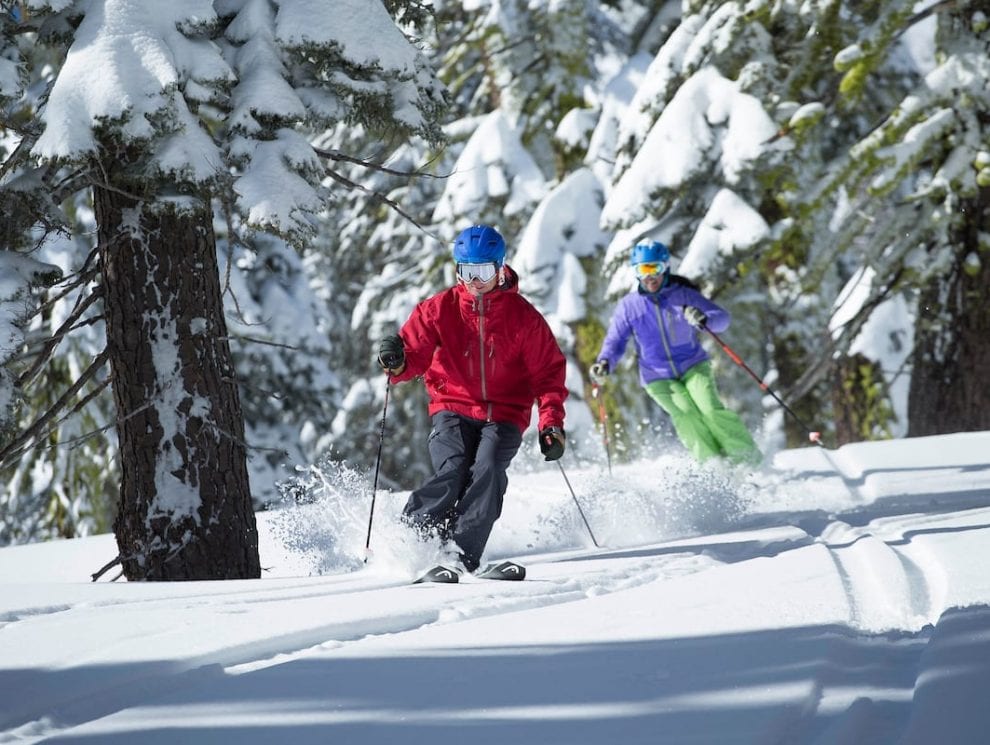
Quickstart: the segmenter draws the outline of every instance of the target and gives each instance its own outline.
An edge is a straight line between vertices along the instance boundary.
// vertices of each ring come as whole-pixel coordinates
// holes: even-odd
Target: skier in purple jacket
[[[723,406],[718,394],[708,355],[700,343],[698,330],[706,328],[718,333],[727,329],[731,319],[730,313],[703,296],[695,285],[683,278],[670,275],[670,252],[664,244],[654,241],[637,244],[632,250],[631,263],[635,267],[639,283],[636,290],[623,297],[616,308],[600,352],[590,371],[592,380],[601,383],[623,356],[630,335],[634,338],[638,355],[640,380],[647,392],[669,415],[679,439],[700,462],[719,455],[737,463],[757,464],[762,457],[749,432],[736,414]]]

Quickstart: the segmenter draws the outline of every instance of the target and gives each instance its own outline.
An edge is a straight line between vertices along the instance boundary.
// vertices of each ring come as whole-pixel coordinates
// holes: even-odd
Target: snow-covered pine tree
[[[881,344],[900,344],[913,336],[914,346],[899,357],[910,357],[910,390],[907,396],[907,433],[914,436],[990,427],[987,390],[972,373],[990,363],[990,284],[988,224],[990,220],[990,149],[986,135],[990,110],[990,4],[986,2],[936,3],[918,12],[911,2],[890,3],[836,56],[836,67],[843,75],[839,90],[844,99],[859,102],[877,97],[876,68],[895,64],[904,51],[898,42],[921,24],[933,24],[933,57],[924,76],[889,107],[879,125],[863,135],[835,164],[816,192],[840,191],[844,209],[834,218],[846,243],[858,246],[859,263],[870,269],[869,291],[839,341],[847,348],[861,337],[870,312],[893,303],[902,304],[914,314],[914,328],[899,332],[901,339],[880,339]],[[867,354],[875,366],[886,357],[876,344]],[[883,370],[888,382],[899,372]],[[813,205],[821,212],[821,200]]]
[[[19,376],[15,376],[11,362],[24,348],[26,331],[30,320],[37,312],[37,289],[55,284],[62,276],[58,267],[40,262],[15,251],[0,250],[0,460],[15,460],[34,435],[21,432],[16,426],[23,393],[23,384]],[[36,523],[44,521],[44,510],[38,508],[39,497],[33,490],[9,491],[5,488],[0,494],[0,543],[6,543],[24,533],[31,535],[37,530]]]
[[[29,23],[32,13],[19,3],[0,14],[0,164],[0,244],[61,268],[63,279],[40,295],[38,310],[28,322],[24,344],[3,370],[17,381],[21,404],[11,425],[17,436],[0,451],[0,544],[109,531],[116,496],[112,485],[118,481],[116,439],[112,430],[113,399],[106,386],[105,340],[97,297],[93,293],[95,273],[92,210],[73,179],[58,179],[56,166],[36,166],[28,156],[38,133],[36,111],[50,84],[49,70],[60,64],[65,51],[56,43],[35,43],[58,35],[61,26],[56,17],[35,28]],[[50,184],[50,190],[36,188],[40,183]]]
[[[815,192],[836,162],[891,109],[917,78],[917,69],[902,47],[899,55],[874,62],[870,76],[871,95],[854,99],[841,95],[834,65],[837,54],[866,28],[890,27],[889,19],[904,3],[860,4],[831,2],[787,10],[781,6],[765,7],[754,17],[772,33],[775,66],[765,78],[760,97],[780,128],[778,135],[791,141],[794,150],[775,172],[759,174],[767,186],[760,210],[773,228],[768,240],[758,247],[756,266],[770,296],[773,327],[767,337],[773,351],[772,364],[793,407],[808,421],[834,432],[836,442],[886,436],[893,422],[884,376],[860,355],[847,359],[848,341],[835,332],[845,290],[861,263],[858,246],[836,231],[835,215],[844,208],[843,199]],[[784,420],[789,444],[807,442],[805,429],[793,420]],[[885,208],[874,204],[877,215]]]
[[[683,19],[654,59],[626,120],[620,125],[617,179],[605,208],[606,223],[623,229],[609,254],[618,268],[631,236],[647,234],[670,243],[682,262],[674,269],[697,279],[736,315],[730,335],[733,345],[756,369],[769,370],[770,380],[805,421],[827,421],[829,354],[820,357],[834,300],[853,269],[843,265],[829,221],[836,202],[816,214],[803,193],[822,179],[833,160],[843,153],[889,109],[910,83],[910,71],[889,62],[875,66],[878,91],[855,107],[842,107],[836,96],[832,60],[841,49],[878,18],[879,6],[832,3],[811,4],[694,2],[686,4]],[[759,389],[745,376],[737,387],[728,374],[726,388],[751,414],[758,411]],[[805,442],[807,433],[792,420],[782,422],[790,444]]]
[[[80,227],[77,238],[60,234],[49,239],[34,255],[60,267],[63,279],[38,299],[44,301],[30,320],[24,345],[6,369],[15,374],[24,400],[14,425],[17,442],[0,449],[0,478],[5,486],[0,492],[0,544],[85,535],[110,531],[115,508],[118,476],[116,439],[113,433],[113,400],[109,391],[103,326],[93,289],[96,268],[92,260],[83,271],[75,271],[76,263],[91,241],[84,226],[93,227],[91,219],[79,217],[89,210],[66,210],[71,223]]]
[[[621,65],[630,45],[618,12],[606,13],[598,3],[573,0],[542,5],[512,2],[493,5],[470,31],[479,42],[461,54],[448,55],[453,63],[445,70],[457,70],[450,83],[456,102],[487,103],[483,119],[463,119],[473,130],[461,151],[433,217],[443,221],[492,222],[505,234],[509,245],[509,262],[520,274],[520,290],[546,316],[569,362],[568,374],[567,431],[572,454],[600,456],[600,445],[586,401],[589,393],[582,372],[595,352],[588,351],[600,338],[601,324],[586,299],[597,309],[602,290],[595,283],[598,262],[607,240],[598,227],[603,190],[595,173],[583,165],[596,115],[598,65],[607,57],[606,67]]]
[[[363,122],[385,134],[437,136],[435,121],[443,102],[440,86],[380,4],[347,0],[271,2],[267,0],[198,0],[149,6],[113,0],[83,4],[62,0],[29,0],[29,30],[39,41],[66,48],[64,63],[56,69],[30,150],[39,164],[93,188],[108,340],[122,459],[121,506],[115,526],[124,570],[131,579],[159,579],[257,576],[260,570],[245,458],[244,430],[222,307],[211,200],[244,216],[245,224],[299,242],[312,233],[312,214],[326,203],[325,168],[305,136],[343,121]]]
[[[287,477],[292,466],[311,461],[306,442],[333,419],[340,396],[340,377],[344,370],[331,337],[336,321],[332,306],[319,295],[318,276],[312,267],[314,257],[307,245],[297,250],[278,237],[260,234],[247,241],[227,242],[227,225],[217,225],[221,262],[220,270],[229,288],[225,293],[225,305],[233,359],[238,378],[245,422],[251,492],[256,507],[267,505],[279,499],[278,481]],[[323,281],[337,287],[337,278],[328,275]]]
[[[443,182],[427,174],[409,177],[402,174],[416,173],[436,155],[420,146],[408,144],[390,156],[385,171],[363,166],[340,167],[347,177],[362,184],[363,188],[400,207],[415,223],[381,200],[356,191],[338,200],[327,214],[327,230],[321,230],[314,244],[317,255],[312,266],[327,279],[318,292],[340,318],[330,328],[335,360],[345,373],[343,396],[329,425],[317,431],[308,448],[311,461],[323,457],[346,461],[355,467],[372,467],[377,449],[387,380],[376,362],[378,340],[397,331],[416,303],[454,281],[449,265],[451,237],[439,238],[429,216]],[[385,448],[380,471],[380,483],[391,486],[409,487],[430,470],[422,437],[430,428],[424,388],[418,385],[401,385],[390,389]],[[347,145],[352,153],[367,150],[368,143]],[[339,148],[345,141],[343,132],[333,143]]]
[[[597,15],[590,23],[593,54],[594,82],[586,87],[588,108],[573,109],[556,125],[555,140],[561,172],[572,174],[586,168],[595,175],[595,208],[578,207],[574,212],[582,210],[594,213],[601,229],[601,201],[610,188],[617,160],[619,123],[629,115],[633,98],[653,55],[677,24],[680,10],[680,2],[639,4],[631,3],[614,8],[600,5],[596,7]],[[612,373],[606,386],[599,388],[597,401],[590,381],[584,386],[583,397],[592,410],[591,415],[599,423],[594,439],[600,438],[601,419],[607,422],[613,458],[634,457],[656,445],[656,433],[666,426],[665,419],[641,389],[634,363],[631,356],[625,364]],[[587,285],[583,297],[586,316],[574,326],[574,358],[582,372],[586,372],[598,355],[614,305],[615,294],[608,295],[610,273],[603,271],[605,252],[599,249],[593,255],[580,259]],[[600,236],[612,239],[612,234],[603,232]]]
[[[758,366],[764,366],[762,322],[728,296],[726,288],[741,281],[737,271],[743,256],[754,252],[769,233],[768,221],[760,213],[767,187],[756,174],[779,168],[790,145],[786,139],[772,140],[778,127],[760,100],[759,85],[774,62],[770,35],[760,22],[751,22],[743,3],[685,2],[680,22],[653,57],[615,130],[616,163],[603,212],[604,225],[616,232],[605,258],[612,297],[625,292],[635,284],[628,263],[629,250],[636,241],[648,237],[668,244],[676,258],[673,270],[698,282],[735,313],[731,337],[733,345]],[[759,420],[759,398],[748,389],[726,386],[729,397],[749,404],[738,407],[751,424]],[[748,298],[766,297],[755,272],[746,272]],[[725,361],[716,355],[716,366]]]
[[[397,331],[416,303],[454,283],[450,255],[456,233],[471,224],[485,223],[497,226],[508,242],[510,264],[515,240],[545,189],[546,176],[522,142],[520,133],[499,107],[503,85],[517,85],[505,62],[492,59],[510,54],[514,42],[532,45],[533,30],[519,25],[521,12],[535,23],[541,9],[527,10],[512,2],[493,6],[446,3],[436,8],[436,23],[430,41],[439,74],[449,88],[453,118],[445,127],[447,146],[441,153],[405,148],[387,166],[400,173],[416,170],[429,161],[431,177],[410,179],[383,172],[367,175],[361,182],[400,205],[423,229],[418,228],[381,205],[370,211],[357,196],[341,203],[338,222],[346,228],[326,237],[328,253],[326,263],[333,273],[362,278],[356,290],[343,289],[353,308],[349,340],[342,340],[354,375],[330,433],[321,442],[337,457],[369,462],[376,449],[386,382],[374,362],[378,339]],[[405,384],[391,390],[381,476],[384,483],[410,487],[431,469],[422,436],[429,430],[423,387]],[[402,483],[393,480],[402,473]]]

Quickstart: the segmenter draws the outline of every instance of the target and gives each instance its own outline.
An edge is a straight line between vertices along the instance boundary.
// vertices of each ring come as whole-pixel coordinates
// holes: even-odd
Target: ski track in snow
[[[164,585],[70,585],[65,604],[0,608],[0,632],[9,649],[17,649],[17,637],[38,638],[38,624],[48,625],[47,636],[83,638],[90,650],[67,667],[53,652],[50,667],[60,674],[79,677],[74,686],[60,686],[61,700],[45,699],[45,662],[24,658],[17,688],[4,692],[5,706],[0,715],[0,742],[41,739],[154,700],[173,692],[228,676],[246,675],[310,656],[332,654],[374,638],[412,634],[424,629],[585,600],[750,561],[767,560],[789,551],[816,551],[816,566],[829,567],[849,606],[845,626],[820,640],[825,652],[793,712],[765,742],[810,741],[841,744],[891,736],[891,721],[884,704],[845,700],[841,691],[855,669],[863,646],[886,645],[887,653],[917,661],[920,670],[924,655],[937,659],[951,653],[951,639],[929,650],[933,626],[945,610],[949,582],[943,561],[924,541],[926,534],[940,532],[940,514],[911,514],[911,497],[889,501],[890,512],[861,510],[870,501],[871,481],[845,454],[822,452],[822,466],[788,478],[771,475],[778,485],[788,481],[814,493],[827,493],[842,508],[828,512],[796,508],[790,512],[761,512],[758,506],[721,532],[693,535],[643,545],[516,555],[529,570],[524,582],[504,582],[466,578],[458,585],[418,584],[368,570],[320,577],[213,583],[210,594]],[[150,660],[147,650],[175,634],[191,636],[187,658],[163,661]],[[140,613],[145,622],[133,636],[107,638],[101,631],[113,613]],[[185,628],[175,630],[155,621],[158,607],[184,605]],[[972,522],[975,528],[990,524],[990,509],[985,498],[973,500]],[[272,636],[267,631],[272,614],[293,617],[293,630]],[[135,664],[120,664],[116,670],[96,669],[109,647]],[[912,689],[914,681],[891,678],[892,700]],[[225,645],[224,636],[244,640],[246,627],[258,630],[253,641]],[[843,712],[821,733],[821,713]],[[382,615],[392,596],[403,612]]]
[[[216,614],[239,616],[250,624],[271,603],[290,603],[299,617],[319,618],[320,608],[346,597],[352,618],[344,623],[305,625],[296,633],[273,637],[265,634],[263,620],[257,622],[263,636],[253,643],[225,648],[187,659],[184,663],[162,665],[149,662],[140,667],[140,676],[100,676],[100,688],[81,685],[85,692],[63,701],[44,701],[30,706],[31,686],[7,695],[10,711],[37,710],[37,718],[17,721],[0,713],[0,742],[53,735],[92,719],[94,713],[102,717],[219,675],[248,673],[377,636],[410,632],[434,624],[447,624],[618,592],[669,576],[703,570],[713,562],[689,554],[642,559],[633,557],[616,567],[613,560],[597,568],[592,560],[595,552],[575,553],[566,558],[588,558],[581,576],[570,576],[567,563],[529,564],[530,577],[521,583],[471,579],[455,585],[360,581],[346,575],[262,590],[227,590],[219,604],[216,595],[179,595],[186,602],[190,628],[217,621]],[[156,603],[175,603],[175,595],[165,599],[117,599],[49,609],[40,608],[9,612],[8,633],[17,633],[17,626],[40,622],[57,623],[65,634],[73,629],[100,628],[100,615],[138,604],[153,618]],[[373,607],[381,607],[382,593],[414,593],[421,598],[412,612],[380,618],[362,609],[362,599],[374,599]],[[147,627],[130,639],[104,640],[97,650],[103,654],[106,644],[154,644]],[[201,621],[195,618],[197,612],[208,616]],[[402,606],[410,606],[409,598],[402,598]],[[223,586],[242,585],[246,583],[230,582]]]
[[[126,677],[101,676],[99,688],[81,684],[79,694],[62,701],[43,701],[32,708],[25,699],[31,695],[30,686],[13,693],[12,712],[36,709],[37,717],[23,720],[0,719],[0,742],[54,735],[88,721],[148,702],[176,690],[226,675],[242,675],[316,654],[339,649],[374,636],[405,634],[433,624],[449,624],[629,590],[648,583],[699,572],[731,562],[747,561],[810,545],[810,538],[792,535],[779,541],[693,545],[688,538],[669,545],[565,553],[528,563],[529,578],[521,583],[470,579],[454,586],[361,581],[351,574],[259,589],[232,589],[216,595],[182,595],[193,627],[216,622],[218,613],[263,627],[264,608],[278,602],[284,612],[286,602],[300,618],[319,618],[321,608],[346,598],[351,618],[345,622],[303,625],[296,633],[273,637],[265,635],[252,643],[220,649],[173,664],[146,663]],[[839,523],[828,527],[828,543],[824,543],[848,596],[851,626],[899,628],[906,623],[920,627],[931,621],[927,572],[937,568],[928,560],[915,561],[871,534],[854,535]],[[120,598],[72,606],[27,609],[6,613],[8,634],[21,625],[56,621],[64,630],[100,627],[100,616],[127,606],[141,606],[153,616],[157,602],[175,603],[174,595],[165,600]],[[412,612],[381,618],[362,609],[362,599],[373,599],[379,608],[384,594],[414,595],[417,601],[402,598],[403,607],[413,606]],[[827,664],[808,695],[805,710],[795,715],[794,728],[813,716],[830,676]],[[899,566],[903,581],[891,586],[879,582],[875,567]],[[115,644],[153,644],[146,630],[131,639],[103,640]],[[836,643],[834,665],[841,670],[845,648]],[[905,601],[911,609],[909,619],[902,618]]]

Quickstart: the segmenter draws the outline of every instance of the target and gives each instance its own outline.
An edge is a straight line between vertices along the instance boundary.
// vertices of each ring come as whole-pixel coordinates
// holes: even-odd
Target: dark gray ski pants
[[[501,513],[503,497],[508,483],[506,472],[521,443],[522,433],[514,424],[480,421],[442,410],[433,416],[433,428],[428,439],[428,448],[435,473],[424,485],[412,492],[403,511],[406,521],[426,532],[435,530],[443,539],[453,539],[459,548],[466,568],[472,572],[478,567],[492,528]]]

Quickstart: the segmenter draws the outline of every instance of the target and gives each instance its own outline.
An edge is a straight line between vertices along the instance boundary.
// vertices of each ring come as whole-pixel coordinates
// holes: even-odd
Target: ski
[[[441,565],[437,565],[415,580],[412,584],[431,583],[459,583],[459,573],[455,570]]]
[[[526,575],[526,567],[511,561],[504,561],[496,563],[490,563],[470,576],[475,578],[488,580],[519,581],[524,579]],[[460,582],[460,571],[438,564],[413,581],[413,584],[434,583],[444,583],[449,584]]]
[[[493,563],[476,572],[474,576],[483,579],[515,581],[520,581],[525,579],[526,573],[525,567],[517,563],[510,561],[504,561],[497,563]]]

